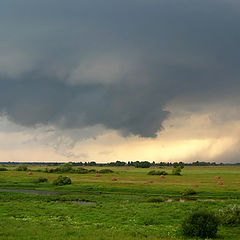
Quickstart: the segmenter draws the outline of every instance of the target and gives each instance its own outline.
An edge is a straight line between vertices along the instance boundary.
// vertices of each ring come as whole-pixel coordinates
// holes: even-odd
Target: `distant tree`
[[[115,166],[125,166],[127,164],[125,162],[121,161],[116,161],[115,164]]]
[[[96,166],[97,165],[96,162],[92,161],[88,163],[88,166]]]
[[[134,166],[137,168],[149,168],[151,165],[151,163],[147,161],[145,161],[139,162],[141,161],[136,161],[135,163],[134,161]]]
[[[64,164],[59,166],[56,170],[59,172],[70,172],[72,169],[72,163],[68,162],[70,163],[66,163]]]
[[[134,162],[132,161],[128,161],[127,165],[130,166],[134,166]]]
[[[181,175],[181,172],[182,170],[180,166],[176,166],[178,167],[172,169],[172,175]]]
[[[174,168],[179,167],[177,166],[181,167],[182,170],[184,167],[184,163],[182,162],[174,162],[173,165]]]

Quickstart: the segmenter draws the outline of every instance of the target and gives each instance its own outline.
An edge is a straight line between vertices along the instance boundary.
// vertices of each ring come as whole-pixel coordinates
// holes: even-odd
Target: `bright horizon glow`
[[[0,142],[1,146],[0,153],[0,161],[31,162],[66,162],[71,161],[80,162],[88,162],[92,161],[99,162],[113,162],[118,160],[127,162],[130,161],[138,161],[173,162],[177,161],[190,162],[196,161],[235,162],[239,159],[233,160],[228,158],[228,154],[237,151],[239,139],[240,127],[240,121],[225,123],[220,123],[216,124],[211,118],[210,114],[203,113],[201,114],[192,114],[184,117],[178,112],[167,119],[164,123],[164,130],[161,131],[156,138],[143,138],[135,136],[122,137],[116,131],[108,130],[104,130],[102,134],[94,138],[85,138],[78,140],[73,140],[70,136],[55,135],[55,131],[45,132],[36,128],[29,132],[26,128],[25,131],[0,132]],[[5,123],[11,124],[5,119],[1,124]]]

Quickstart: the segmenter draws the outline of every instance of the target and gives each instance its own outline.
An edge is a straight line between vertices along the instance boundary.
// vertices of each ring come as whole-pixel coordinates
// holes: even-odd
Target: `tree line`
[[[148,168],[152,166],[161,167],[172,167],[177,168],[175,167],[180,166],[182,168],[185,166],[209,166],[230,165],[240,165],[240,163],[228,163],[228,164],[212,162],[197,161],[189,163],[185,163],[181,161],[179,162],[162,162],[156,163],[154,160],[153,162],[147,161],[130,161],[126,162],[122,161],[118,161],[106,163],[98,163],[94,161],[89,161],[91,162],[69,162],[74,166],[90,166],[111,167],[132,166],[138,168]],[[1,165],[23,165],[21,164],[28,165],[40,165],[55,166],[59,166],[64,164],[65,163],[57,162],[0,162]]]

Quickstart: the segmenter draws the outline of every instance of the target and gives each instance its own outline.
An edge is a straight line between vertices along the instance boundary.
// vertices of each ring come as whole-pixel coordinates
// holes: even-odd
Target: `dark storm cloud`
[[[134,134],[152,138],[161,127],[161,123],[169,114],[163,110],[168,101],[187,95],[191,101],[214,101],[238,91],[240,87],[239,75],[240,33],[238,26],[240,19],[240,5],[233,1],[156,1],[152,0],[146,1],[137,0],[127,1],[33,1],[0,1],[0,52],[0,110],[16,123],[26,126],[33,126],[37,124],[51,124],[63,128],[80,128],[90,125],[101,124],[108,128],[120,130],[124,134]]]

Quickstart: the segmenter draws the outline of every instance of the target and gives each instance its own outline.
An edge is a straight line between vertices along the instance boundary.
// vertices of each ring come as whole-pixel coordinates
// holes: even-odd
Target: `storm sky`
[[[240,162],[240,153],[238,149],[240,137],[240,28],[240,3],[236,0],[100,0],[50,0],[1,0],[0,5],[0,161],[92,161],[103,162],[120,160],[127,161],[135,160],[166,161],[193,161]]]

